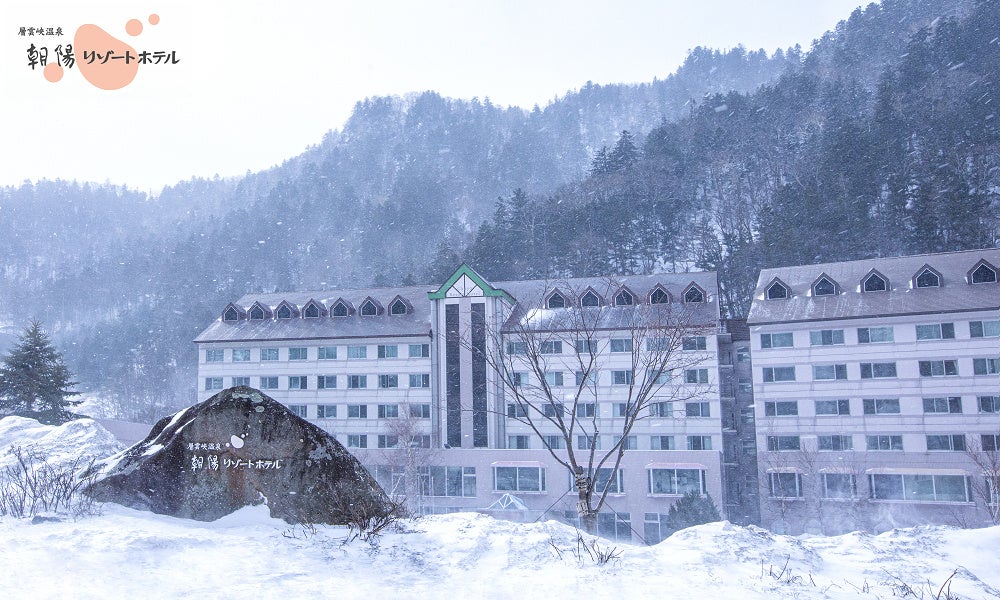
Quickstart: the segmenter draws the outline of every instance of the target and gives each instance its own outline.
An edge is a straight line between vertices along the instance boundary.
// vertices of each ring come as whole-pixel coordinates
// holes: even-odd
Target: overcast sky
[[[861,4],[858,0],[618,0],[320,1],[280,3],[273,0],[149,1],[7,0],[0,14],[0,145],[0,186],[44,178],[117,183],[148,191],[194,176],[230,176],[268,168],[319,142],[326,131],[341,128],[356,101],[371,96],[431,90],[456,98],[488,97],[498,105],[541,106],[585,83],[643,82],[670,75],[694,46],[775,50],[799,44],[804,48]],[[134,82],[116,91],[101,90],[87,83],[78,68],[68,69],[61,80],[53,84],[27,65],[28,45],[49,46],[51,59],[57,44],[72,43],[72,34],[83,24],[95,24],[141,51],[176,51],[177,64],[141,65]],[[63,38],[19,36],[20,27],[62,27]],[[144,22],[144,31],[135,38],[125,33],[125,23],[132,18]],[[149,25],[151,13],[160,16],[159,24]]]

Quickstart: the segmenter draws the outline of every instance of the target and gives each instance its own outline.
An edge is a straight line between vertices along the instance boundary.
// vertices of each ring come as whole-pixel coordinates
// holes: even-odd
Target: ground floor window
[[[631,540],[631,522],[629,513],[602,512],[598,514],[598,535],[610,539],[625,541]]]
[[[856,478],[854,474],[831,473],[822,473],[822,490],[823,498],[832,499],[848,499],[855,498],[857,494],[856,483]]]
[[[920,502],[970,502],[972,497],[968,477],[961,475],[903,474],[869,474],[870,498],[877,500],[902,500]]]
[[[424,467],[419,470],[421,485],[421,494],[425,496],[444,497],[476,497],[476,467],[448,466],[433,466],[431,467]]]
[[[768,474],[769,495],[774,498],[799,498],[803,497],[803,489],[802,474],[795,472],[772,472]]]

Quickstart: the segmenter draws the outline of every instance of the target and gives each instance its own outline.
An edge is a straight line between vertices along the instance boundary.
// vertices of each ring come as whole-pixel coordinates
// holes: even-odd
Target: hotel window
[[[378,345],[377,350],[377,355],[379,359],[388,358],[398,358],[398,345]]]
[[[940,278],[933,270],[926,268],[915,278],[916,288],[923,288],[940,287]]]
[[[935,435],[926,435],[927,451],[960,451],[964,452],[966,449],[965,438],[964,434],[939,434]]]
[[[823,486],[822,491],[822,497],[826,499],[849,499],[857,497],[856,477],[852,474],[832,473],[822,473]]]
[[[239,348],[232,350],[232,358],[233,362],[250,362],[250,348]]]
[[[903,451],[903,440],[901,435],[868,435],[866,438],[866,446],[868,451]]]
[[[826,436],[817,436],[817,447],[819,451],[848,451],[853,449],[853,437],[850,435],[830,435]]]
[[[277,376],[271,376],[265,377],[261,376],[260,379],[260,389],[265,390],[273,390],[278,389],[279,382]]]
[[[933,324],[916,325],[916,340],[928,340],[951,339],[955,339],[955,331],[953,323],[937,323]]]
[[[685,377],[685,383],[694,384],[708,384],[708,369],[688,369],[684,371]]]
[[[367,388],[367,375],[348,375],[348,389],[360,389]]]
[[[399,445],[399,439],[398,435],[386,434],[377,435],[377,447],[386,449],[391,448],[397,448]]]
[[[685,405],[685,416],[689,418],[705,418],[710,417],[710,402],[687,402]]]
[[[262,348],[260,352],[261,352],[261,361],[275,361],[279,360],[279,348]]]
[[[973,361],[974,370],[974,375],[994,375],[1000,373],[1000,358],[974,358]]]
[[[986,264],[982,263],[972,272],[971,283],[975,284],[984,283],[997,283],[997,273]]]
[[[1000,413],[1000,396],[979,396],[977,399],[978,408],[980,413],[984,413],[993,414]]]
[[[431,416],[431,409],[430,404],[410,404],[408,410],[410,418],[429,419]]]
[[[762,369],[763,381],[766,382],[780,382],[795,381],[795,370],[794,366],[787,366],[785,367],[766,367]]]
[[[289,348],[288,355],[288,360],[291,361],[308,360],[308,349],[303,347],[295,347],[293,348]]]
[[[545,492],[545,473],[543,467],[509,466],[494,466],[494,491],[530,492]]]
[[[318,360],[331,360],[337,358],[337,346],[329,346],[327,347],[318,347]]]
[[[801,449],[800,441],[800,437],[796,435],[797,436],[767,436],[766,440],[767,444],[767,450],[772,452],[791,451],[797,451]]]
[[[561,435],[547,435],[542,437],[542,440],[545,447],[551,449],[565,449],[566,445],[565,440]]]
[[[888,287],[888,281],[876,273],[872,273],[863,280],[862,288],[864,292],[872,292],[887,291]]]
[[[939,360],[937,361],[918,361],[920,377],[925,377],[958,376],[957,360]]]
[[[348,412],[347,417],[350,418],[367,419],[367,405],[348,405]]]
[[[974,338],[991,337],[1000,337],[1000,320],[994,321],[970,321],[970,337]]]
[[[409,374],[409,388],[430,388],[430,374]]]
[[[781,299],[787,299],[789,295],[789,291],[787,287],[778,281],[774,281],[766,290],[766,298],[770,300]]]
[[[961,397],[936,397],[934,398],[922,398],[924,414],[962,414],[962,408]]]
[[[378,418],[382,419],[389,418],[398,418],[399,414],[399,408],[398,404],[379,404],[377,407]]]
[[[798,406],[797,401],[768,401],[764,403],[765,412],[765,416],[798,416]]]
[[[633,348],[633,340],[630,338],[619,338],[610,340],[610,351],[613,353],[620,353],[631,352]]]
[[[621,370],[612,371],[612,385],[631,385],[633,381],[633,374],[631,371]]]
[[[564,384],[564,380],[563,373],[559,371],[548,371],[544,373],[546,383],[551,387],[562,387]]]
[[[655,435],[650,437],[651,449],[654,450],[675,450],[675,441],[674,436],[664,435]]]
[[[429,344],[410,344],[408,354],[409,358],[425,358],[429,357]]]
[[[834,330],[822,330],[810,331],[810,345],[816,346],[841,345],[845,343],[844,330],[840,329]]]
[[[865,415],[900,414],[900,404],[899,399],[863,399],[863,411]]]
[[[347,446],[350,448],[367,448],[367,435],[362,434],[362,435],[347,435],[348,442]]]
[[[232,377],[232,387],[243,386],[250,386],[250,377],[246,376],[239,377]]]
[[[288,390],[303,390],[307,389],[307,376],[302,375],[300,376],[289,376],[288,381]]]
[[[838,415],[836,416],[850,415],[850,403],[848,399],[838,399],[834,400],[815,400],[815,414],[818,416],[823,416]]]
[[[321,404],[317,406],[317,418],[337,418],[337,406],[330,404]]]
[[[920,502],[970,502],[972,499],[967,478],[961,475],[901,474],[869,474],[871,496],[872,500],[902,500]]]
[[[706,336],[694,336],[692,337],[684,337],[682,340],[682,350],[687,351],[706,350],[707,346],[707,340]],[[655,349],[658,350],[668,350],[668,343],[662,342],[651,348],[647,347],[647,350]],[[668,341],[670,338],[660,338]],[[655,340],[648,340],[651,342]]]
[[[885,363],[860,363],[860,373],[862,379],[885,378],[895,378],[897,375],[896,364],[892,362]]]
[[[776,498],[798,498],[803,497],[802,475],[796,472],[770,472],[768,476],[769,496]]]
[[[858,344],[888,343],[894,341],[893,328],[891,327],[873,327],[857,328]]]
[[[813,380],[847,380],[847,364],[834,364],[832,365],[813,365]]]
[[[318,375],[317,378],[317,389],[336,389],[337,385],[337,379],[335,375]]]
[[[307,405],[290,404],[292,405],[288,405],[288,409],[294,414],[299,417],[303,419],[307,419],[308,409]]]
[[[390,388],[398,388],[398,375],[394,374],[382,374],[378,376],[379,378],[379,388],[387,389]]]
[[[224,350],[220,349],[209,349],[205,351],[205,358],[206,362],[224,362]]]
[[[223,377],[205,377],[205,391],[223,390]]]
[[[348,359],[363,359],[367,357],[367,346],[361,345],[348,345],[347,348],[347,353]]]
[[[761,348],[766,349],[772,348],[793,347],[793,334],[790,332],[785,332],[781,333],[765,333],[760,335],[761,343]]]
[[[687,450],[712,450],[712,441],[711,436],[705,435],[703,436],[687,436]]]
[[[700,469],[664,468],[649,468],[648,472],[649,476],[649,493],[656,495],[662,494],[669,495],[683,495],[687,493],[692,493],[703,495],[707,493],[707,485],[705,479],[705,471]]]
[[[544,341],[540,343],[539,348],[539,354],[562,354],[562,342],[557,340],[555,341]]]

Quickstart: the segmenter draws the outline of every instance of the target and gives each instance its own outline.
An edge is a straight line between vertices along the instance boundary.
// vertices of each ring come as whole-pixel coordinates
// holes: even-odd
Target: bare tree
[[[1000,438],[1000,434],[985,434],[981,436],[972,436],[967,445],[966,453],[981,471],[982,478],[972,477],[972,483],[973,493],[981,500],[991,522],[995,525],[1000,523],[1000,447],[996,444]]]
[[[629,442],[629,436],[639,421],[655,416],[670,417],[672,403],[704,397],[710,391],[706,370],[692,369],[708,358],[703,336],[715,331],[716,322],[708,310],[681,303],[640,303],[635,295],[632,302],[599,303],[595,306],[579,306],[569,300],[562,307],[544,308],[547,294],[530,302],[519,302],[500,331],[489,332],[485,360],[496,375],[505,397],[507,420],[522,423],[538,438],[556,461],[570,472],[578,492],[577,513],[588,532],[596,530],[597,516],[617,484],[616,475]],[[617,402],[613,430],[601,429],[609,420],[598,415],[598,373],[611,370]],[[545,294],[558,290],[566,299],[584,298],[588,291],[563,282],[546,286]],[[626,288],[619,282],[607,279],[596,293],[609,300]],[[613,434],[614,444],[601,449],[599,436]],[[573,372],[573,382],[562,381],[565,371]],[[582,449],[573,443],[582,438]]]
[[[398,406],[399,413],[397,417],[385,420],[385,434],[391,442],[386,449],[381,452],[381,464],[390,468],[389,479],[379,483],[390,483],[384,490],[392,500],[412,513],[419,513],[427,482],[428,469],[436,464],[439,451],[431,447],[430,432],[427,422],[430,415],[424,416],[422,412],[429,405],[404,403]]]

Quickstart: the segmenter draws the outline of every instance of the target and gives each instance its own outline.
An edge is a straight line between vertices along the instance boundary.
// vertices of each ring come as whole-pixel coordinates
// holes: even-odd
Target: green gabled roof
[[[503,298],[512,304],[517,302],[512,296],[502,289],[496,288],[491,285],[481,276],[466,264],[463,263],[448,279],[437,291],[428,293],[429,300],[440,300],[446,298],[447,291],[463,276],[467,276],[471,280],[483,291],[483,295],[489,297],[499,297]]]

